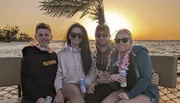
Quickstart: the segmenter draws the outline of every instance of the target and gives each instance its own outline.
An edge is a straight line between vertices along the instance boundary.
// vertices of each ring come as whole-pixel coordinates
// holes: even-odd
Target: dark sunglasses
[[[96,34],[95,37],[98,38],[102,37],[105,38],[109,36],[110,35],[104,34]]]
[[[115,41],[115,43],[120,43],[122,40],[122,43],[127,43],[129,40],[129,38],[116,38]]]
[[[77,38],[82,38],[82,34],[80,33],[71,33],[71,37],[74,38],[79,37]]]

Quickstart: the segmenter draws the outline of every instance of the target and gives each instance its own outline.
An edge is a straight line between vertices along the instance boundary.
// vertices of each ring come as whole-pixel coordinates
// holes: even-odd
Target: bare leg
[[[64,97],[70,101],[70,103],[85,103],[84,99],[79,89],[76,85],[72,84],[68,83],[70,84],[63,84],[63,89],[62,89]]]
[[[152,103],[148,97],[144,95],[140,95],[132,99],[128,100],[121,100],[118,102],[116,103]]]
[[[122,89],[118,90],[113,92],[102,101],[102,103],[116,103],[120,100],[118,96],[120,93],[124,92],[124,90]]]

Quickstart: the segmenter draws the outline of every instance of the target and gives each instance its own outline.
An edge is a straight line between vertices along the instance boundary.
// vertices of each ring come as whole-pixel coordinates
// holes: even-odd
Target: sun
[[[110,27],[110,31],[113,39],[114,37],[114,35],[113,35],[115,32],[116,31],[123,28],[129,29],[131,32],[132,28],[128,22],[124,17],[119,15],[120,14],[109,12],[111,13],[105,13],[106,20],[106,24]],[[89,38],[94,40],[95,39],[94,35],[95,33],[95,29],[97,25],[97,23],[89,18],[84,21],[85,27],[86,28],[88,32]]]

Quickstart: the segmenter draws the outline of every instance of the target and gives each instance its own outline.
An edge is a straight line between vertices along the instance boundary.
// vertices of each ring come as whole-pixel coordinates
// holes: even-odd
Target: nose
[[[76,37],[74,38],[78,39],[80,38],[76,35]]]
[[[102,35],[98,38],[103,39],[104,39],[104,37]]]

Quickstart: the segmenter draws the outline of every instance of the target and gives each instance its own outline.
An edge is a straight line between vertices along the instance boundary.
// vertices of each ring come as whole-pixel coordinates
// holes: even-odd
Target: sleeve
[[[140,74],[140,77],[133,89],[128,92],[127,94],[130,99],[131,99],[140,94],[146,89],[151,82],[152,78],[152,73],[151,62],[150,57],[147,51],[146,50],[142,50],[138,52],[136,59],[135,59],[137,64],[137,68]]]
[[[91,68],[89,72],[86,77],[85,82],[86,85],[90,85],[92,83],[96,80],[98,71],[96,67],[96,59],[93,58],[93,54],[91,54],[92,58],[92,63]]]
[[[61,63],[60,54],[60,50],[57,54],[58,60],[58,67],[55,80],[54,84],[56,91],[57,91],[62,88],[62,82],[63,76]]]
[[[29,59],[24,57],[23,58],[21,62],[21,81],[23,96],[29,100],[35,101],[41,97],[40,93],[37,92],[34,84],[33,81],[32,74],[31,76],[32,72],[31,69],[29,67],[29,63],[27,59]]]

